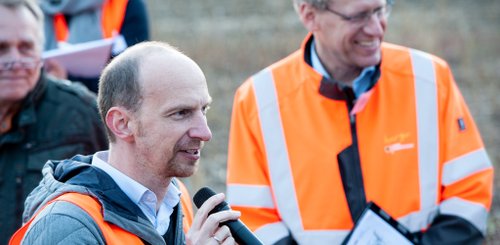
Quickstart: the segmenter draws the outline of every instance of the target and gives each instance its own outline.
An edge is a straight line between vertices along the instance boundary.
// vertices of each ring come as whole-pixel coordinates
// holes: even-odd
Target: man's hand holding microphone
[[[193,200],[195,204],[199,209],[194,218],[191,228],[186,236],[187,244],[229,244],[252,245],[259,245],[264,244],[254,236],[250,230],[238,219],[241,215],[240,212],[234,211],[229,208],[228,204],[224,201],[225,195],[222,193],[217,194],[207,186],[201,189],[194,195]]]

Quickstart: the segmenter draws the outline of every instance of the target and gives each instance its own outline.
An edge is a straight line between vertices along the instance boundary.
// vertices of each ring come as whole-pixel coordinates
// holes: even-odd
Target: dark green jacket
[[[10,236],[21,224],[21,218],[25,199],[32,189],[37,186],[42,178],[41,170],[47,160],[52,159],[63,159],[71,157],[77,154],[90,154],[96,151],[107,149],[107,140],[103,125],[98,114],[95,95],[79,84],[66,81],[56,81],[47,77],[42,73],[41,78],[34,89],[23,102],[21,110],[14,118],[11,130],[0,136],[0,244],[6,244]]]

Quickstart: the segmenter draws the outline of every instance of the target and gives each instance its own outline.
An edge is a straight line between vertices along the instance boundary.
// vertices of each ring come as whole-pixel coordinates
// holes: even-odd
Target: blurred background
[[[152,39],[165,41],[179,48],[198,63],[205,73],[210,91],[214,101],[208,114],[209,124],[213,133],[213,139],[203,149],[200,170],[192,177],[185,180],[192,194],[205,185],[221,192],[225,191],[227,141],[233,95],[236,88],[247,78],[256,72],[299,48],[306,33],[292,7],[292,0],[205,0],[201,1],[173,0],[147,0],[151,23]],[[498,167],[500,163],[500,76],[500,0],[397,0],[389,21],[386,41],[411,47],[435,54],[447,60],[451,66],[456,80],[480,129],[490,157],[496,168],[495,191],[499,189]],[[500,242],[500,198],[495,195],[488,226],[487,244],[494,244]]]

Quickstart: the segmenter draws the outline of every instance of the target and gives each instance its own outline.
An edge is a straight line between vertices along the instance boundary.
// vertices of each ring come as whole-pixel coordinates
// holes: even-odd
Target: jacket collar
[[[152,225],[142,212],[119,188],[108,175],[101,170],[92,166],[92,156],[86,156],[78,155],[72,158],[60,161],[55,161],[49,160],[45,165],[42,171],[44,177],[39,186],[32,191],[26,200],[25,209],[23,216],[23,221],[26,222],[42,207],[48,202],[65,193],[72,192],[76,192],[95,197],[101,202],[104,220],[132,233],[135,234],[148,244],[165,244],[164,238],[158,234]],[[176,234],[182,231],[182,223],[176,225],[175,238],[176,244],[183,244],[184,236]],[[182,222],[182,212],[179,207],[176,216],[178,222]]]
[[[62,164],[57,164],[54,173],[54,178],[61,182],[72,185],[84,186],[100,200],[105,210],[117,213],[121,216],[137,222],[141,219],[147,220],[147,218],[142,212],[139,207],[136,206],[117,185],[110,176],[100,169],[92,166],[90,163],[92,162],[92,156],[87,156],[77,155],[71,159],[63,161]]]
[[[103,219],[135,234],[145,241],[151,244],[162,244],[163,242],[148,219],[142,212],[140,208],[132,201],[128,197],[113,180],[110,176],[100,169],[91,165],[93,155],[86,156],[78,155],[70,159],[58,162],[54,161],[52,162],[53,175],[55,180],[62,182],[67,186],[77,186],[85,189],[91,194],[99,199],[103,207]],[[168,238],[179,243],[185,239],[182,233],[182,218],[183,214],[179,203],[174,210],[171,220],[172,221],[164,239]],[[173,178],[172,183],[178,186]],[[174,226],[172,222],[176,223]]]
[[[46,90],[47,84],[48,83],[46,75],[44,71],[42,70],[40,77],[36,84],[34,88],[26,97],[23,101],[20,112],[17,118],[17,123],[19,127],[23,127],[27,125],[32,124],[37,121],[36,114],[36,106],[42,98]]]
[[[330,99],[337,100],[342,100],[350,102],[356,99],[356,97],[352,88],[352,87],[346,85],[341,82],[337,81],[332,78],[331,79],[324,76],[322,76],[318,93]],[[315,37],[310,32],[304,40],[301,48],[303,52],[303,58],[305,63],[312,68],[311,53],[311,46]],[[370,82],[370,90],[376,84],[380,77],[380,62],[376,67],[375,73],[372,78]]]

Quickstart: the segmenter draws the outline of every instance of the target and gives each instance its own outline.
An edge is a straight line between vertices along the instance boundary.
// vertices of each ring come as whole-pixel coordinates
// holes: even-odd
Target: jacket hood
[[[87,156],[77,155],[70,159],[58,161],[49,160],[44,166],[42,170],[43,178],[39,185],[30,193],[25,203],[25,210],[23,214],[23,222],[27,222],[39,209],[44,207],[46,203],[63,194],[69,192],[76,192],[95,197],[99,200],[103,208],[103,216],[105,221],[112,223],[138,236],[151,244],[164,244],[165,242],[162,237],[158,235],[151,223],[136,204],[129,199],[113,180],[110,176],[100,169],[91,165],[92,161],[92,156]],[[180,223],[176,225],[182,234],[182,212],[180,207],[177,212],[177,220]],[[185,236],[181,235],[176,235],[175,239],[183,240]]]
[[[42,207],[51,200],[67,192],[76,192],[95,197],[100,201],[104,209],[104,218],[107,219],[115,213],[122,217],[135,222],[142,220],[148,220],[137,205],[131,201],[113,180],[113,179],[102,170],[91,165],[92,160],[92,156],[75,155],[73,158],[59,161],[49,160],[42,169],[43,178],[39,185],[30,193],[25,202],[25,210],[23,214],[23,222],[27,221]]]

